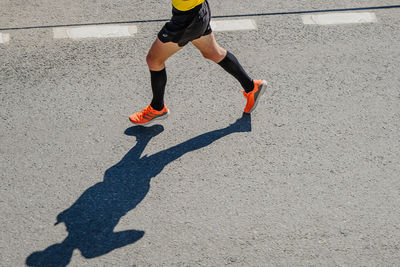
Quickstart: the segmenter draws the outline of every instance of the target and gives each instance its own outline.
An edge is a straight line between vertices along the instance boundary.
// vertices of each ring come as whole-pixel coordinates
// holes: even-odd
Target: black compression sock
[[[153,95],[153,98],[151,104],[150,104],[152,108],[159,111],[163,109],[164,105],[164,98],[165,88],[167,80],[167,77],[165,67],[163,70],[159,71],[151,71],[150,69],[151,77],[151,83]]]
[[[228,51],[226,56],[223,60],[218,63],[221,67],[236,78],[241,84],[244,89],[247,93],[253,90],[254,89],[254,85],[253,81],[244,70],[235,56]]]

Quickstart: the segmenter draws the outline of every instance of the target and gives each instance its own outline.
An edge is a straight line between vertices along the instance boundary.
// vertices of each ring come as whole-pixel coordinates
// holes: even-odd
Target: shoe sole
[[[152,123],[156,120],[164,120],[169,116],[170,112],[168,109],[167,113],[166,113],[163,115],[156,117],[149,121],[145,123],[137,123],[130,121],[135,125],[148,125]]]
[[[255,100],[255,102],[253,106],[249,112],[249,114],[253,112],[255,108],[256,108],[260,98],[263,94],[265,90],[266,85],[267,87],[267,82],[264,80],[262,80],[262,83],[260,87],[259,86],[259,91],[258,96]]]

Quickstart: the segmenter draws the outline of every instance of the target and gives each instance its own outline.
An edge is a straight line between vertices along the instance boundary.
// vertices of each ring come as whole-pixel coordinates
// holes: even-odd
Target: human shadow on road
[[[137,206],[145,197],[149,190],[151,179],[159,174],[165,166],[187,153],[204,147],[223,137],[233,133],[251,131],[251,116],[245,113],[237,121],[224,128],[205,133],[150,156],[140,156],[150,140],[164,130],[161,125],[155,125],[150,127],[136,126],[126,129],[125,134],[136,137],[136,145],[125,155],[121,161],[107,170],[104,175],[104,181],[96,184],[86,190],[71,207],[62,212],[58,215],[56,224],[63,222],[66,226],[69,235],[61,242],[50,246],[44,250],[32,253],[26,260],[27,266],[68,266],[74,249],[78,249],[85,258],[94,258],[105,254],[115,249],[134,243],[143,237],[145,231],[133,230],[114,232],[115,227],[123,216]]]

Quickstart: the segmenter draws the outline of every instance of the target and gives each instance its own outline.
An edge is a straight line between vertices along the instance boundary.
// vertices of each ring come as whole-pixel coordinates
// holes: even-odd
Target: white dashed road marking
[[[239,20],[217,20],[215,21],[213,20],[210,22],[212,30],[217,32],[220,31],[232,31],[249,30],[253,30],[257,29],[257,26],[255,21],[251,19],[241,19]]]
[[[9,40],[9,34],[1,33],[0,34],[0,44],[3,43],[7,43]]]
[[[137,26],[133,25],[98,25],[94,26],[68,27],[61,27],[53,28],[53,34],[54,38],[84,39],[85,38],[105,38],[128,37],[132,36],[138,32]],[[346,12],[344,13],[314,14],[312,15],[303,15],[302,20],[304,24],[334,25],[335,24],[362,23],[373,23],[378,21],[374,12],[360,12],[354,13]],[[254,19],[236,19],[234,20],[212,20],[210,23],[213,31],[217,32],[224,31],[240,31],[253,30],[257,29],[257,25]],[[7,43],[10,39],[10,35],[5,33],[0,33],[0,44]]]
[[[307,15],[303,15],[302,18],[304,24],[310,24],[329,25],[337,24],[360,23],[370,23],[377,22],[377,19],[375,13],[369,12],[365,12],[361,13],[335,13],[329,14]]]
[[[137,31],[137,27],[132,25],[128,26],[114,25],[104,25],[100,26],[88,26],[80,27],[58,28],[53,28],[54,38],[68,38],[73,39],[94,38],[107,38],[124,37],[128,37],[134,35]]]

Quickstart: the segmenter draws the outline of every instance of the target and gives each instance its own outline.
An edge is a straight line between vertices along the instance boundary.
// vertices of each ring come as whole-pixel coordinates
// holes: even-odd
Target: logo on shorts
[[[168,37],[168,34],[163,33],[162,36],[164,37]]]

